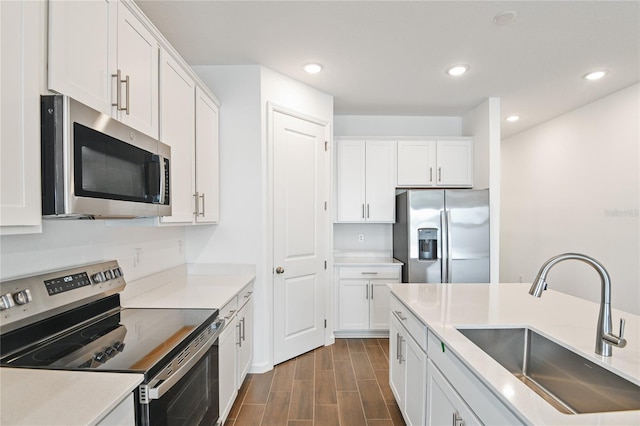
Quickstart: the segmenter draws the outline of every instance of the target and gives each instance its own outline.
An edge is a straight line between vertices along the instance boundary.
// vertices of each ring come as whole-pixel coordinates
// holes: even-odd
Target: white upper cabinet
[[[153,137],[158,138],[158,66],[159,44],[153,35],[129,9],[120,4],[118,11],[118,44],[117,54],[118,60],[115,81],[115,100],[118,118],[122,122]]]
[[[49,10],[48,85],[49,89],[69,96],[103,113],[112,115],[112,96],[111,89],[116,80],[110,76],[116,72],[117,64],[117,36],[118,4],[117,0],[79,1],[49,1],[48,6]]]
[[[49,1],[49,28],[48,85],[49,89],[69,96],[97,110],[114,117],[132,127],[153,137],[158,138],[158,64],[159,44],[155,37],[124,3],[113,0],[92,0],[88,1]]]
[[[201,89],[197,86],[195,109],[196,116],[195,127],[195,156],[196,160],[195,179],[195,211],[197,223],[219,223],[219,132],[218,128],[219,122],[219,112],[218,105]]]
[[[336,166],[337,180],[337,222],[368,222],[391,223],[395,221],[396,141],[387,141],[342,140],[337,142]]]
[[[469,139],[461,139],[459,140],[444,140],[398,141],[397,187],[473,187],[473,141]]]
[[[2,174],[0,193],[0,234],[41,232],[40,134],[40,83],[44,65],[41,60],[43,49],[43,36],[41,32],[43,11],[41,2],[0,1],[0,94],[0,170]]]
[[[171,176],[171,193],[172,215],[161,218],[162,223],[190,223],[194,221],[195,201],[194,195],[195,189],[195,83],[173,57],[163,49],[160,58],[160,140],[171,146],[171,168],[174,172]]]

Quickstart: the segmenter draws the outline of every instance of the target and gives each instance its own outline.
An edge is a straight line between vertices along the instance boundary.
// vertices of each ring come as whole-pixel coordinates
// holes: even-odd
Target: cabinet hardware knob
[[[284,269],[283,267],[279,266],[275,269],[276,274],[283,274],[285,270]]]

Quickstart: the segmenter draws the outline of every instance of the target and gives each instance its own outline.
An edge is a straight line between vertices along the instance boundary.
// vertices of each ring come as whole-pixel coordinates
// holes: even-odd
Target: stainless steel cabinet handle
[[[370,207],[368,203],[367,204],[367,215],[366,213],[367,218],[370,218]]]
[[[224,317],[226,321],[227,320],[230,319],[235,314],[236,310],[232,310],[230,311],[229,311],[228,315]]]
[[[130,79],[129,75],[127,75],[124,82],[125,82],[126,88],[126,106],[124,109],[127,115],[131,114],[130,113]]]
[[[237,337],[238,335],[238,340],[236,344],[240,347],[242,347],[242,335],[241,324],[241,320],[238,320],[236,327],[238,330],[238,332]]]
[[[431,183],[433,180],[433,176],[431,175],[433,175],[432,171],[433,173],[433,169],[431,166],[429,169],[429,176],[430,174],[429,182]]]
[[[124,110],[121,106],[121,84],[123,81],[121,78],[121,71],[119,68],[116,73],[111,76],[116,78],[116,101],[114,104],[112,101],[112,106],[115,106],[117,111]]]
[[[462,418],[457,411],[453,413],[452,426],[464,426],[465,424],[464,420]]]
[[[205,193],[202,193],[200,196],[200,197],[202,200],[202,211],[200,215],[203,217],[205,216]]]
[[[368,301],[369,297],[369,284],[367,283],[365,287],[366,293],[365,297]]]
[[[283,267],[279,266],[275,269],[276,274],[283,274],[285,271]]]
[[[374,286],[372,282],[371,287],[371,297],[370,297],[372,301],[374,298]]]
[[[442,181],[441,176],[441,167],[438,167],[438,181],[440,182]]]
[[[398,358],[399,364],[401,364],[406,360],[403,358],[402,349],[402,342],[404,339],[405,338],[401,335],[399,335],[399,339],[398,339],[400,343],[399,344],[399,360]]]
[[[399,360],[401,348],[400,350],[400,338],[401,338],[399,333],[396,333],[396,360]]]
[[[245,331],[246,333],[245,326],[246,322],[244,316],[241,320],[242,325],[241,330],[241,339],[242,341],[246,341],[246,336]]]
[[[365,219],[365,204],[362,204],[362,218]]]
[[[362,275],[376,275],[379,273],[377,272],[361,272]]]
[[[196,216],[198,216],[200,215],[199,210],[199,192],[195,192],[194,194],[195,202],[195,210],[193,214]]]
[[[407,318],[404,316],[403,316],[401,311],[394,311],[394,312],[399,319],[403,321],[406,321]]]

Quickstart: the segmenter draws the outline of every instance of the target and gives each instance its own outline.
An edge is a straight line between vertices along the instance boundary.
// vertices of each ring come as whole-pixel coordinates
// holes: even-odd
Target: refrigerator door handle
[[[446,212],[446,217],[447,227],[446,225],[447,233],[446,241],[447,247],[447,278],[446,282],[451,284],[452,280],[452,252],[451,247],[452,243],[451,232],[451,213],[448,209]]]
[[[441,283],[445,283],[448,282],[448,271],[447,269],[449,265],[448,262],[448,243],[447,241],[448,233],[447,212],[443,210],[444,211],[440,211],[440,229],[441,233],[440,237],[441,251]]]

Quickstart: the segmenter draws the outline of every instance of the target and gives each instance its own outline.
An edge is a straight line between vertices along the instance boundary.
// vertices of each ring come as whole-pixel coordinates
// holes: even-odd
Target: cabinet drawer
[[[356,279],[381,279],[400,280],[400,267],[382,267],[376,266],[374,267],[365,267],[351,268],[339,267],[339,278]]]
[[[238,297],[234,296],[231,300],[224,305],[219,311],[219,317],[224,318],[227,322],[234,316],[238,309]]]
[[[396,316],[402,325],[406,328],[409,333],[422,349],[425,353],[427,349],[427,335],[426,326],[403,304],[394,296],[392,294],[390,301],[390,310],[392,314]]]
[[[238,308],[242,308],[250,299],[252,295],[253,291],[253,280],[251,283],[247,285],[239,292],[238,297]]]

